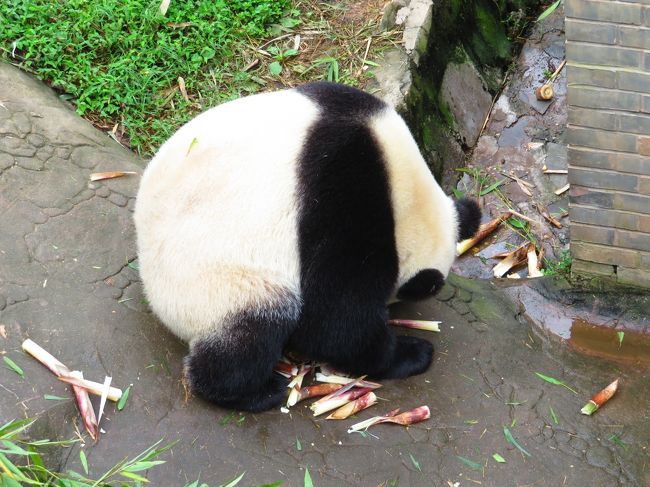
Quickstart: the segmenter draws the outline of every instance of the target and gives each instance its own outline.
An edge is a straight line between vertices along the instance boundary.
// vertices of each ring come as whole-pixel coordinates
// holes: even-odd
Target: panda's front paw
[[[434,348],[432,344],[428,341],[420,338],[408,336],[397,336],[397,340],[394,354],[391,366],[382,376],[388,379],[404,378],[425,372],[429,367],[432,361]]]

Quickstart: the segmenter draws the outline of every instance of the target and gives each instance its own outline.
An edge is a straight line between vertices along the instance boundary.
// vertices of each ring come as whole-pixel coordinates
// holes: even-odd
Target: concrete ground
[[[359,420],[398,407],[407,410],[427,403],[433,413],[430,420],[408,428],[379,424],[364,436],[345,432],[356,419],[337,422],[312,417],[306,405],[300,404],[289,413],[233,414],[196,399],[186,401],[179,378],[185,346],[164,330],[147,308],[138,279],[131,213],[139,177],[134,176],[91,183],[89,173],[113,170],[142,171],[145,163],[79,118],[45,86],[9,65],[0,64],[0,325],[0,351],[24,369],[24,379],[3,365],[0,369],[0,422],[26,417],[38,418],[30,433],[35,438],[72,438],[81,427],[74,402],[45,400],[44,394],[70,397],[69,389],[19,348],[24,338],[32,338],[70,367],[83,370],[87,378],[101,381],[108,374],[119,388],[134,384],[125,410],[118,412],[111,403],[101,426],[107,431],[96,445],[84,444],[91,475],[97,476],[124,457],[135,455],[162,438],[164,443],[177,442],[163,464],[147,472],[151,485],[181,486],[198,478],[214,486],[246,471],[242,486],[282,481],[284,486],[301,486],[307,467],[316,486],[601,486],[650,486],[650,371],[641,359],[650,352],[619,362],[581,355],[562,341],[549,339],[502,290],[489,282],[452,277],[437,299],[415,305],[396,305],[393,316],[442,320],[441,334],[414,333],[432,339],[437,351],[433,367],[425,374],[403,381],[385,381],[379,405],[358,415]],[[578,413],[590,396],[618,376],[622,384],[616,396],[591,418]],[[50,453],[51,468],[80,470],[78,444]],[[535,372],[560,379],[578,392],[542,381]],[[505,425],[530,457],[517,450],[503,435]],[[495,463],[494,454],[500,454],[507,463]]]

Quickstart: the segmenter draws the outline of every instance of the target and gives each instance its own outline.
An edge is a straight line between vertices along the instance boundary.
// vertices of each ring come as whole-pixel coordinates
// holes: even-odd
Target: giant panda
[[[387,302],[392,299],[423,299],[440,290],[454,260],[457,241],[471,236],[479,226],[480,210],[472,200],[454,201],[445,195],[430,172],[406,124],[393,108],[368,93],[340,84],[319,82],[292,89],[250,96],[212,108],[183,126],[163,145],[143,173],[134,213],[141,280],[151,309],[172,332],[190,344],[184,363],[184,376],[191,392],[223,407],[256,412],[276,407],[286,399],[286,380],[272,370],[286,349],[354,375],[366,374],[375,379],[403,378],[426,371],[432,360],[433,347],[428,341],[410,336],[397,336],[388,325]]]

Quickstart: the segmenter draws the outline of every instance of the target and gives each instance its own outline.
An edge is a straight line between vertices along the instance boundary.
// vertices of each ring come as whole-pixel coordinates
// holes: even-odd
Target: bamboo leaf
[[[538,372],[535,372],[536,375],[543,380],[552,384],[562,386],[566,388],[572,392],[577,395],[578,393],[564,382],[549,376],[547,376]]]
[[[123,471],[119,473],[121,475],[128,478],[138,481],[147,483],[150,481],[144,477],[141,476],[131,472],[125,471]]]
[[[20,367],[11,359],[7,356],[4,356],[3,359],[9,369],[13,371],[19,375],[23,378],[24,378],[24,372],[21,367]]]
[[[244,472],[231,481],[226,484],[225,484],[221,487],[233,487],[239,483],[242,479],[245,473],[246,472]]]
[[[500,454],[496,453],[492,455],[493,459],[498,463],[506,463],[506,461]]]
[[[417,469],[417,470],[421,472],[422,471],[419,463],[413,456],[413,455],[409,453],[410,458],[413,464]]]
[[[552,4],[538,17],[537,22],[539,22],[543,20],[555,11],[561,2],[561,0],[557,0]]]
[[[124,409],[126,403],[130,393],[131,386],[129,385],[123,393],[117,405],[117,409],[120,411]]]
[[[515,439],[507,426],[504,426],[503,429],[506,440],[514,446],[519,450],[525,455],[531,458],[531,454],[524,449]]]
[[[618,330],[617,335],[619,347],[620,349],[621,347],[625,336],[625,332],[623,331],[619,331]]]
[[[523,230],[527,229],[526,228],[526,223],[514,217],[510,217],[507,222],[513,226],[514,227]]]
[[[7,474],[3,473],[0,477],[0,480],[2,480],[2,484],[0,484],[4,487],[21,487],[21,484],[15,480]]]
[[[157,460],[155,461],[140,461],[128,466],[123,469],[124,471],[133,472],[137,472],[149,469],[157,465],[167,463],[161,460]]]
[[[304,487],[313,487],[313,484],[308,468],[305,469],[304,483]]]
[[[67,398],[59,396],[46,394],[44,396],[45,401],[46,400],[67,400],[71,398]]]
[[[493,191],[506,182],[505,178],[487,187],[481,191],[480,192],[480,196],[484,196],[488,194]]]
[[[79,453],[80,460],[83,468],[86,475],[88,475],[89,471],[88,470],[88,465],[87,458],[83,450],[80,450]]]
[[[558,419],[555,412],[551,406],[549,406],[550,413],[553,420],[556,425],[560,424],[559,423]]]
[[[457,457],[460,461],[474,470],[482,470],[483,466],[482,465],[471,460],[461,456],[457,456]]]

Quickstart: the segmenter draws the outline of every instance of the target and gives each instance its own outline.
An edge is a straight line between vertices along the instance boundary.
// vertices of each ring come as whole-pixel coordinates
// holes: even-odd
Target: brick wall
[[[568,127],[571,239],[574,273],[602,275],[615,278],[622,283],[650,288],[650,0],[565,0],[567,52],[569,121]]]

